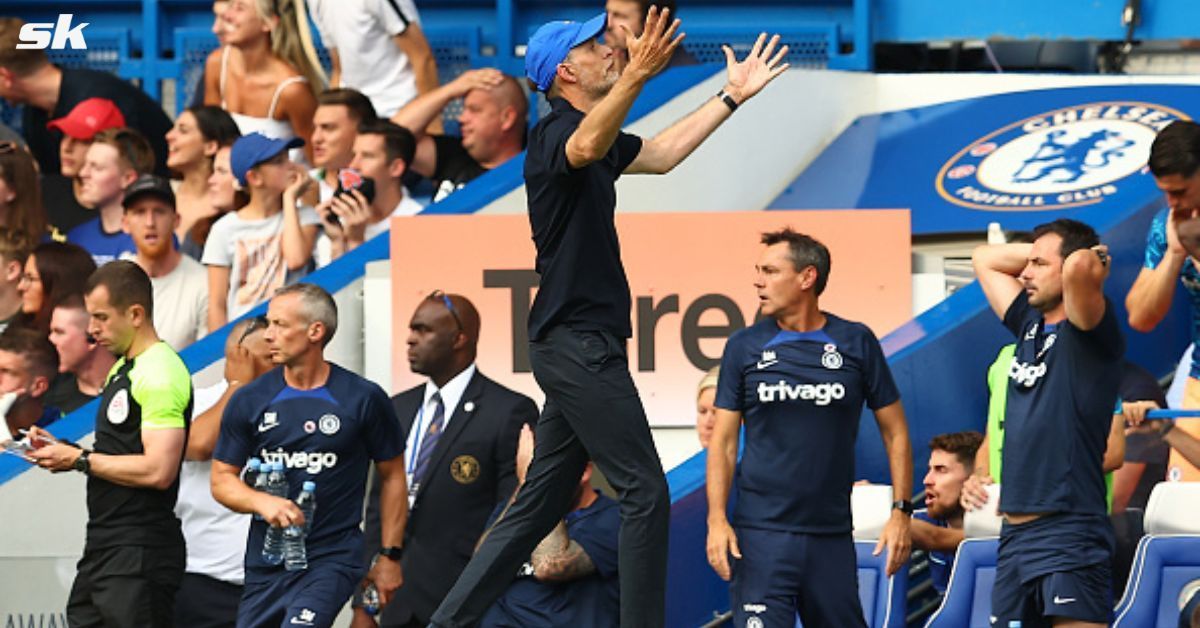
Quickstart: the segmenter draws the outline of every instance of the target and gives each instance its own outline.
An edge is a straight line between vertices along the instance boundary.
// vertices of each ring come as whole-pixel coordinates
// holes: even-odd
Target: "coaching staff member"
[[[1016,339],[1016,349],[1009,373],[999,510],[1004,514],[992,602],[993,625],[1006,626],[1018,619],[1025,626],[1069,625],[1078,627],[1107,625],[1112,614],[1111,561],[1115,542],[1107,511],[1103,462],[1125,347],[1112,304],[1102,292],[1109,273],[1107,250],[1091,227],[1068,218],[1035,227],[1033,243],[981,246],[973,252],[974,268],[990,305]]]
[[[380,625],[386,627],[426,627],[430,617],[467,564],[495,506],[510,499],[518,483],[515,465],[518,438],[522,425],[535,423],[538,409],[531,399],[497,384],[476,369],[475,360],[481,324],[477,308],[465,297],[434,292],[421,301],[410,319],[407,356],[412,372],[428,376],[428,382],[394,396],[391,401],[407,437],[405,457],[411,506],[401,564],[405,579],[391,604],[382,610]],[[365,534],[370,559],[379,551],[379,482],[376,476],[367,510]],[[355,626],[371,626],[371,621],[362,609],[356,609]]]
[[[763,235],[764,250],[758,262],[756,286],[764,319],[730,337],[722,358],[707,471],[709,563],[722,578],[730,581],[734,626],[792,627],[797,611],[806,626],[866,627],[858,595],[850,500],[854,471],[854,443],[864,404],[873,411],[886,449],[892,475],[893,509],[875,550],[888,549],[888,576],[902,568],[909,556],[912,477],[911,447],[899,394],[877,338],[867,326],[821,311],[818,300],[828,281],[831,261],[828,249],[816,240],[789,228]],[[744,422],[746,434],[745,453],[737,476],[738,496],[732,528],[725,515],[737,456],[738,432]],[[730,567],[729,555],[742,559],[735,570]]]
[[[620,132],[620,126],[645,83],[666,65],[682,38],[667,12],[650,9],[642,37],[627,36],[630,64],[620,73],[612,49],[596,40],[606,27],[604,14],[583,23],[556,21],[542,26],[528,42],[526,75],[549,99],[552,110],[531,132],[524,172],[540,287],[528,321],[532,370],[547,399],[535,434],[537,445],[527,481],[512,508],[494,527],[432,619],[434,626],[453,627],[472,625],[509,584],[515,572],[570,507],[589,454],[621,497],[620,569],[621,626],[663,626],[669,509],[668,489],[643,409],[628,370],[625,342],[631,335],[629,287],[622,266],[615,223],[615,180],[623,173],[666,173],[676,166],[742,104],[785,70],[786,46],[775,51],[779,39],[761,36],[745,60],[737,63],[727,47],[728,80],[721,93],[650,141]]]
[[[88,279],[84,300],[90,317],[89,332],[101,346],[118,356],[103,389],[96,421],[94,452],[63,443],[46,445],[31,453],[40,466],[55,471],[77,470],[87,475],[88,520],[85,547],[67,605],[68,624],[81,627],[151,626],[169,628],[173,623],[174,600],[185,567],[185,548],[179,520],[173,514],[192,401],[191,376],[177,354],[157,336],[153,323],[152,285],[146,273],[132,261],[114,261],[98,269]],[[48,433],[38,431],[34,438],[50,440]]]

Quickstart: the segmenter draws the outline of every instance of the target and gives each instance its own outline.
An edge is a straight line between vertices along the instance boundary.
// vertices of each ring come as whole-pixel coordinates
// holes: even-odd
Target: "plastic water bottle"
[[[360,599],[362,608],[368,615],[375,616],[379,613],[380,607],[380,600],[377,588],[373,582],[369,582],[362,592]]]
[[[284,541],[282,528],[271,525],[267,530],[264,540],[262,555],[264,562],[271,565],[280,565],[283,561]],[[271,464],[271,468],[266,485],[266,492],[272,495],[286,498],[288,493],[288,487],[286,478],[283,472],[283,463],[278,461]]]
[[[268,482],[270,473],[273,465],[269,462],[263,462],[256,458],[251,458],[249,462],[247,477],[247,482],[251,481],[249,476],[250,470],[255,473],[252,486],[256,491],[268,492]],[[264,518],[258,513],[254,513],[254,519],[260,521]]]
[[[305,570],[308,565],[306,547],[306,538],[315,514],[315,482],[305,481],[302,486],[302,491],[296,500],[296,504],[304,515],[305,523],[301,525],[291,525],[284,530],[283,539],[283,552],[285,568],[289,571]]]

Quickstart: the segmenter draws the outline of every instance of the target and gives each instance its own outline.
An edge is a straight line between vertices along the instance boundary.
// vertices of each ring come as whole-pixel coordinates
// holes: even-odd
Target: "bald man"
[[[393,397],[395,411],[407,434],[406,456],[410,509],[401,561],[404,582],[380,617],[380,626],[424,626],[472,555],[473,548],[495,506],[511,496],[517,483],[514,461],[521,424],[533,425],[538,411],[532,399],[497,384],[480,373],[474,364],[481,320],[473,304],[464,297],[434,292],[420,302],[409,323],[408,356],[411,371],[429,377],[427,382]],[[368,508],[365,539],[378,540],[379,504],[377,491],[373,486]],[[361,609],[356,609],[355,626],[372,626],[372,619]],[[369,560],[380,548],[367,547]]]
[[[417,151],[409,169],[433,181],[436,188],[434,202],[440,201],[475,178],[500,165],[523,150],[526,134],[528,99],[518,80],[495,69],[487,68],[465,72],[454,80],[410,102],[391,118],[394,122],[412,131],[417,137]],[[463,98],[463,109],[459,117],[461,137],[425,134],[427,127],[442,114],[446,106],[458,98]]]

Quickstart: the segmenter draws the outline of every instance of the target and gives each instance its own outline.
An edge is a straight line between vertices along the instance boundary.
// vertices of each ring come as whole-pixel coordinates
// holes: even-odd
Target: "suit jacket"
[[[515,456],[521,425],[535,423],[539,412],[532,399],[495,383],[476,370],[434,450],[427,475],[410,510],[405,535],[402,563],[404,583],[381,616],[381,625],[405,624],[415,619],[424,626],[428,621],[473,554],[474,548],[497,504],[510,498],[516,487]],[[379,549],[380,537],[379,504],[379,478],[376,470],[367,508],[365,528],[365,557],[368,563]],[[394,408],[407,436],[424,397],[424,384],[393,396]]]

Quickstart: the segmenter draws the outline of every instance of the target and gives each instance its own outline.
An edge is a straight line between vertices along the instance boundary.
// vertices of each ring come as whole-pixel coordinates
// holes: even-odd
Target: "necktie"
[[[429,464],[443,429],[445,421],[444,405],[439,393],[435,393],[430,399],[430,403],[433,407],[431,420],[421,440],[413,476],[413,487],[419,487],[423,482],[427,473]]]

